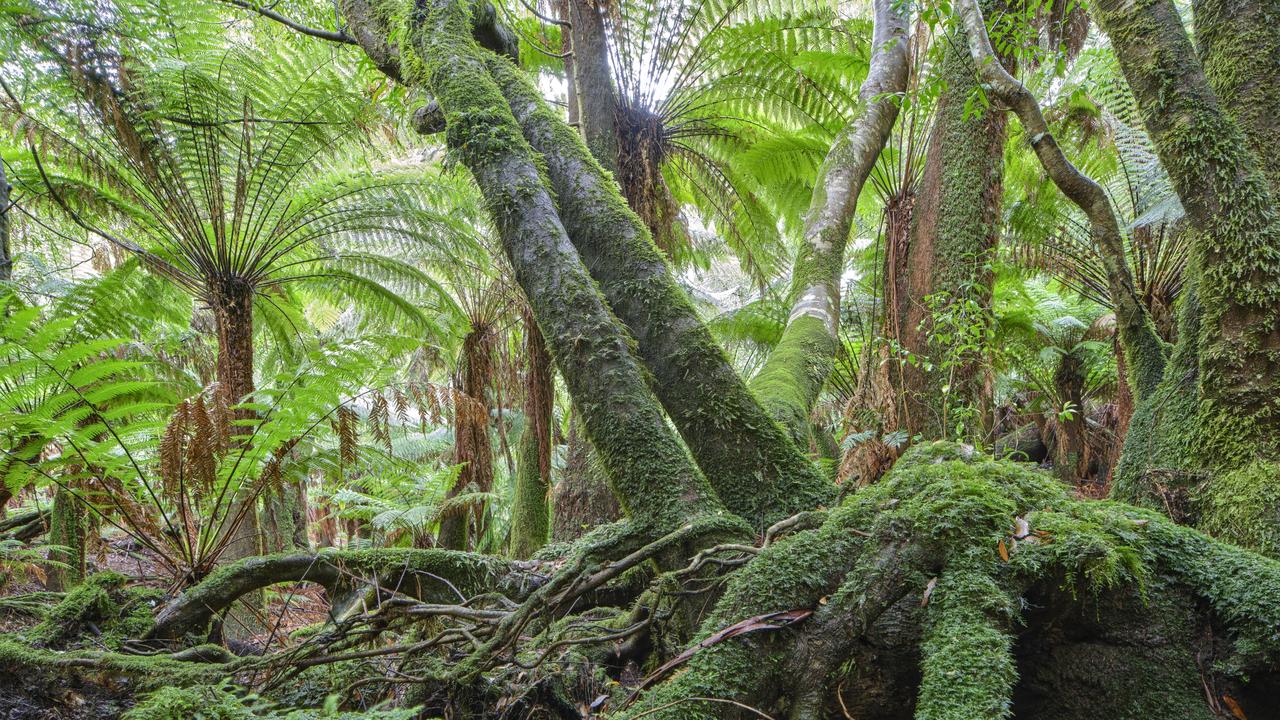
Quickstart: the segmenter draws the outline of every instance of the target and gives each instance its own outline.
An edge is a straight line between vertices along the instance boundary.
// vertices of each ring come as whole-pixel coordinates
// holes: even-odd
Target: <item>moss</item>
[[[800,448],[766,410],[734,370],[681,287],[676,282],[645,226],[627,204],[615,182],[592,156],[578,133],[564,122],[557,111],[548,106],[524,74],[503,58],[489,57],[487,64],[531,145],[546,159],[548,175],[559,198],[559,215],[579,255],[601,287],[610,306],[637,340],[636,348],[650,374],[651,387],[676,426],[697,463],[727,508],[759,528],[834,499],[834,487],[804,458]],[[829,362],[834,347],[828,343],[815,356],[815,362]],[[821,388],[821,379],[811,385],[812,393]]]
[[[256,715],[225,685],[181,688],[164,688],[152,693],[122,716],[120,720],[177,720],[181,718],[191,718],[201,720],[252,720]]]
[[[818,317],[802,316],[792,319],[762,368],[751,381],[750,386],[772,417],[791,432],[792,441],[803,448],[811,444],[809,417],[814,402],[821,391],[829,372],[836,344],[825,322]]]
[[[922,647],[922,679],[915,716],[918,720],[968,720],[972,718],[1009,718],[1011,694],[1017,675],[1011,650],[1010,627],[1017,616],[1017,599],[977,563],[962,562],[944,571],[931,595]]]
[[[1197,527],[1216,537],[1276,558],[1280,555],[1280,465],[1272,462],[1256,462],[1241,468],[1218,476],[1204,485],[1194,498],[1198,518]]]
[[[543,475],[540,465],[540,440],[528,423],[520,438],[515,485],[515,495],[512,510],[510,555],[522,559],[531,557],[549,541],[551,533],[550,478]]]
[[[1195,356],[1195,365],[1172,363],[1163,386],[1169,390],[1185,387],[1187,373],[1195,373],[1194,406],[1186,398],[1154,397],[1149,405],[1176,401],[1184,407],[1169,423],[1153,423],[1154,409],[1139,409],[1135,416],[1148,415],[1138,441],[1169,449],[1169,460],[1181,461],[1172,469],[1217,472],[1241,467],[1259,457],[1275,460],[1280,449],[1280,408],[1274,399],[1280,394],[1280,349],[1275,345],[1280,317],[1280,214],[1259,163],[1242,133],[1211,88],[1174,4],[1166,0],[1141,0],[1137,2],[1100,2],[1096,16],[1108,33],[1157,152],[1184,205],[1193,230],[1192,277],[1199,300],[1194,334],[1178,333],[1183,356]],[[1221,40],[1220,29],[1209,23],[1209,43]],[[1211,63],[1240,61],[1211,52]],[[1213,73],[1230,72],[1219,66]]]
[[[919,546],[916,573],[897,576],[907,598],[926,596],[924,577],[939,578],[926,599],[921,685],[917,717],[1002,717],[1008,714],[1016,676],[1012,631],[1032,607],[1019,600],[1032,587],[1056,588],[1065,607],[1083,607],[1102,598],[1124,598],[1123,605],[1144,618],[1151,595],[1184,593],[1201,601],[1234,644],[1235,667],[1269,667],[1280,650],[1280,564],[1177,525],[1158,514],[1119,503],[1079,500],[1049,475],[1014,463],[992,460],[960,445],[938,443],[912,447],[882,482],[849,496],[821,528],[789,537],[768,548],[732,578],[722,599],[700,630],[700,638],[758,613],[819,607],[838,588],[869,572],[866,564],[856,560],[876,548],[904,542]],[[622,717],[709,718],[720,717],[724,709],[715,703],[682,702],[663,711],[656,708],[691,697],[731,698],[751,705],[787,694],[787,632],[753,634],[719,643],[694,654],[681,673],[647,694],[642,704]],[[1199,678],[1193,655],[1187,650],[1190,633],[1172,632],[1169,668],[1147,667],[1151,678]],[[1154,688],[1132,693],[1123,717],[1144,717],[1172,702]],[[1181,684],[1172,697],[1188,697]]]
[[[334,699],[322,698],[315,709],[289,709],[277,706],[258,697],[238,690],[228,680],[216,685],[205,685],[182,688],[163,688],[151,693],[121,717],[122,720],[318,720],[325,718],[336,720],[409,720],[418,716],[417,708],[385,709],[365,708],[358,712],[340,712]]]
[[[1280,54],[1280,11],[1272,3],[1249,0],[1197,0],[1193,5],[1195,16],[1195,39],[1207,78],[1220,102],[1231,114],[1243,133],[1268,180],[1273,194],[1280,193],[1280,156],[1272,145],[1280,116],[1280,87],[1266,79],[1274,74]]]
[[[671,431],[647,384],[647,374],[634,356],[634,341],[616,320],[568,240],[542,171],[470,34],[469,10],[459,2],[419,2],[410,18],[409,41],[427,64],[427,86],[433,91],[446,117],[448,146],[470,170],[491,209],[507,255],[556,362],[584,418],[589,437],[600,454],[618,499],[638,525],[663,534],[698,516],[713,516],[724,512],[718,498]]]
[[[78,682],[84,682],[110,687],[126,683],[139,692],[164,687],[186,687],[207,682],[211,675],[224,675],[235,671],[233,666],[178,661],[162,656],[142,656],[84,650],[67,652],[36,648],[12,639],[0,638],[0,668],[4,668],[15,677],[38,677],[56,683],[59,677],[73,678]]]
[[[28,640],[39,647],[66,647],[76,644],[82,635],[93,634],[95,647],[102,645],[117,650],[124,639],[143,637],[153,624],[153,611],[161,600],[162,592],[156,589],[125,586],[128,578],[116,572],[104,572],[91,575],[49,612],[43,621],[29,632]]]
[[[50,551],[50,559],[57,561],[60,565],[50,567],[47,572],[49,579],[48,587],[55,590],[70,590],[82,581],[87,570],[86,537],[88,530],[87,512],[81,500],[69,490],[61,487],[55,495],[50,517],[48,540],[56,548]]]

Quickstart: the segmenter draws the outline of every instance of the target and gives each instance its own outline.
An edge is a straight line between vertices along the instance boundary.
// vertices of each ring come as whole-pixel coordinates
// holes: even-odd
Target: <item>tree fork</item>
[[[572,396],[581,409],[589,435],[607,467],[615,492],[633,521],[655,533],[677,527],[690,519],[724,514],[723,506],[668,426],[645,380],[643,369],[632,353],[632,342],[614,318],[568,238],[531,150],[489,72],[473,37],[468,8],[453,0],[418,0],[409,20],[409,38],[427,67],[426,80],[446,116],[448,144],[470,170],[493,212],[504,249]]]
[[[487,63],[531,146],[541,154],[560,206],[560,216],[572,242],[608,300],[610,306],[637,339],[637,349],[652,377],[651,387],[678,428],[695,459],[728,509],[759,527],[834,499],[834,490],[762,408],[729,363],[665,263],[638,216],[627,205],[616,183],[604,173],[579,136],[552,111],[514,65],[494,56]]]
[[[1274,459],[1279,450],[1276,428],[1280,426],[1280,261],[1280,215],[1263,172],[1246,139],[1213,91],[1174,4],[1166,0],[1105,0],[1094,7],[1095,15],[1108,35],[1153,143],[1196,232],[1192,260],[1201,312],[1198,335],[1179,339],[1198,355],[1198,394],[1203,401],[1188,428],[1154,428],[1158,433],[1190,433],[1184,440],[1197,446],[1180,464],[1212,469],[1232,469],[1260,456]]]

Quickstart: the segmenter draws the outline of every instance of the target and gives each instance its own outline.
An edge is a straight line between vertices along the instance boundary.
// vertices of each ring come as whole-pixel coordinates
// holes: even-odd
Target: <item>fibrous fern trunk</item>
[[[534,318],[526,312],[524,320],[526,367],[524,383],[525,426],[520,442],[514,502],[512,511],[511,556],[520,559],[527,558],[548,542],[550,535],[550,493],[554,378],[550,355]]]
[[[216,376],[223,399],[232,409],[229,415],[233,425],[230,429],[233,444],[237,443],[236,435],[247,431],[243,427],[235,427],[234,422],[253,419],[253,410],[233,406],[249,399],[254,391],[253,302],[254,289],[241,279],[235,276],[215,279],[209,283],[210,297],[217,332],[218,348]],[[246,478],[222,509],[219,544],[223,547],[217,561],[223,564],[262,554],[263,550],[259,517],[257,483]],[[224,635],[233,639],[243,639],[263,629],[255,610],[263,603],[261,594],[253,594],[243,599],[244,605],[228,614]]]
[[[55,494],[50,514],[48,542],[55,547],[49,552],[49,559],[54,562],[46,572],[46,588],[55,591],[68,591],[79,585],[85,577],[87,569],[87,510],[84,500],[68,489],[60,488]]]
[[[10,189],[4,170],[3,163],[0,163],[0,283],[5,283],[11,280],[13,264],[10,240],[11,214]],[[0,501],[0,512],[2,512],[4,503]]]
[[[454,406],[454,462],[462,467],[455,485],[448,494],[449,499],[470,492],[488,493],[493,487],[493,452],[489,429],[490,413],[488,393],[492,380],[495,337],[492,328],[480,327],[473,330],[464,338],[458,388],[461,397]],[[438,539],[441,547],[458,550],[467,549],[468,541],[477,542],[483,533],[484,506],[468,503],[453,510],[442,518]]]

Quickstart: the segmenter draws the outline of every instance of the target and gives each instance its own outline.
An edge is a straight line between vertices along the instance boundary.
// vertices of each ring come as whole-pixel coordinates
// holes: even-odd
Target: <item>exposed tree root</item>
[[[854,694],[852,717],[999,718],[1016,711],[1014,697],[1022,698],[1035,717],[1090,717],[1096,706],[1058,701],[1073,685],[1042,688],[1043,678],[1065,673],[1054,653],[1079,640],[1055,636],[1055,630],[1021,625],[1045,617],[1027,599],[1053,599],[1054,612],[1080,617],[1108,602],[1126,609],[1127,626],[1151,639],[1149,646],[1113,647],[1108,656],[1114,672],[1126,671],[1147,684],[1129,688],[1118,717],[1156,717],[1176,706],[1178,717],[1212,717],[1202,684],[1238,683],[1233,699],[1253,718],[1271,711],[1262,701],[1275,681],[1280,650],[1280,563],[1213,541],[1156,514],[1123,505],[1073,499],[1066,488],[1045,475],[1008,463],[969,459],[957,445],[916,447],[881,484],[852,495],[818,530],[801,533],[762,552],[730,580],[730,587],[700,631],[701,639],[748,616],[800,608],[819,608],[798,631],[718,643],[690,658],[684,673],[653,689],[620,717],[685,718],[754,717],[757,710],[778,718],[838,717],[832,687],[851,686],[879,702],[862,703]],[[672,702],[692,698],[730,699],[754,710],[728,710],[721,702]],[[1041,646],[1033,661],[1019,656],[1022,637]],[[1195,621],[1211,631],[1211,648],[1201,648]],[[896,688],[897,695],[875,697],[885,687]],[[1180,614],[1162,614],[1163,608],[1180,608]]]
[[[1280,684],[1280,563],[1214,541],[1152,512],[1117,503],[1075,499],[1065,485],[1026,466],[974,456],[962,446],[937,444],[910,450],[882,483],[859,491],[831,512],[799,515],[771,528],[762,547],[710,540],[725,529],[689,524],[653,541],[649,532],[622,523],[583,540],[550,578],[542,568],[445,551],[379,551],[257,558],[226,568],[166,607],[150,637],[176,637],[175,628],[201,628],[236,595],[272,581],[306,579],[349,590],[376,577],[382,590],[308,640],[278,653],[211,666],[228,658],[200,649],[146,659],[115,655],[52,657],[6,649],[5,663],[28,660],[46,671],[108,667],[113,678],[149,667],[202,667],[241,677],[269,694],[314,682],[323,668],[365,668],[326,692],[353,693],[410,684],[412,699],[439,713],[486,714],[514,706],[566,718],[594,701],[597,713],[626,718],[871,718],[1002,718],[1168,717],[1207,720],[1232,702],[1255,720],[1274,710],[1265,700]],[[637,598],[627,607],[603,607],[601,589],[683,552],[687,563],[612,599]],[[1080,693],[1082,683],[1101,688],[1098,693]],[[697,608],[714,603],[705,619]]]

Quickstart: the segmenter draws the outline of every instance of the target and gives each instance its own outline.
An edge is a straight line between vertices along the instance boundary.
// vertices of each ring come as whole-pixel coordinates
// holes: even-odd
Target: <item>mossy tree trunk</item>
[[[1274,462],[1280,449],[1277,432],[1280,421],[1280,303],[1280,220],[1266,166],[1252,148],[1271,148],[1274,142],[1254,110],[1264,110],[1274,82],[1241,83],[1248,73],[1236,63],[1254,67],[1274,46],[1264,42],[1237,58],[1228,49],[1246,28],[1235,26],[1237,10],[1244,22],[1256,8],[1216,3],[1199,3],[1196,21],[1205,61],[1195,50],[1174,4],[1163,0],[1131,2],[1106,1],[1096,6],[1096,17],[1107,32],[1157,152],[1183,204],[1194,233],[1188,283],[1180,313],[1178,345],[1160,384],[1148,398],[1140,395],[1117,474],[1116,495],[1128,499],[1150,498],[1154,472],[1168,485],[1197,485],[1207,473],[1226,473],[1258,460]]]
[[[87,573],[87,551],[88,511],[84,504],[84,500],[68,489],[60,488],[55,494],[49,522],[48,542],[57,547],[49,552],[49,559],[59,564],[49,566],[46,572],[46,587],[53,591],[69,591],[81,583]]]
[[[524,409],[526,426],[521,434],[512,517],[511,556],[520,559],[527,558],[548,542],[550,535],[550,497],[554,384],[553,366],[543,338],[533,317],[526,312],[524,317],[525,347]]]
[[[528,142],[542,157],[559,204],[559,216],[576,251],[603,292],[609,306],[636,340],[636,350],[651,378],[651,386],[693,456],[729,510],[761,526],[832,499],[834,486],[818,474],[783,430],[772,421],[728,361],[683,290],[679,287],[641,220],[630,210],[617,185],[602,169],[577,134],[545,102],[521,72],[504,58],[489,56],[487,63]]]
[[[938,102],[921,183],[914,205],[910,238],[904,263],[907,270],[895,295],[898,306],[892,311],[899,324],[893,331],[902,349],[917,359],[894,367],[901,372],[892,383],[903,391],[904,426],[912,435],[920,433],[929,438],[954,437],[981,441],[990,416],[987,373],[983,363],[991,323],[992,262],[999,230],[1006,117],[1000,108],[973,109],[971,99],[977,90],[976,67],[968,52],[962,29],[945,36],[941,73],[947,87]]]
[[[3,163],[0,163],[0,283],[6,283],[12,280],[13,261],[10,238],[11,228],[11,206],[10,195],[11,187],[7,181]],[[0,503],[1,511],[4,503]]]
[[[582,428],[576,411],[570,420],[566,444],[565,466],[554,488],[551,538],[557,542],[567,542],[577,539],[594,528],[617,520],[621,514],[617,501],[608,485],[604,471]]]
[[[577,253],[604,294],[613,313],[624,322],[634,339],[654,391],[696,460],[730,510],[760,526],[833,498],[835,488],[806,461],[799,449],[769,417],[732,367],[667,267],[643,223],[627,205],[616,182],[602,168],[573,129],[568,126],[521,73],[502,57],[484,57],[527,141],[540,153],[560,205],[559,217]],[[381,12],[343,13],[359,45],[376,61],[385,55],[399,9],[388,2]],[[488,26],[487,16],[473,18],[474,36],[499,55],[511,56],[509,44],[493,42],[504,34]],[[411,86],[424,84],[423,76],[404,77]],[[401,76],[398,65],[390,75]]]
[[[695,518],[712,518],[723,513],[723,505],[667,424],[625,330],[618,324],[569,239],[534,156],[473,37],[469,9],[451,0],[419,0],[408,19],[411,43],[427,66],[426,86],[432,90],[446,117],[448,143],[472,174],[495,215],[496,225],[505,251],[570,392],[579,404],[589,437],[602,458],[614,490],[633,523],[646,535],[670,531]]]
[[[1274,80],[1280,72],[1280,6],[1272,0],[1195,0],[1192,4],[1195,22],[1195,40],[1207,79],[1219,101],[1240,128],[1268,183],[1273,197],[1280,193],[1280,153],[1276,152],[1274,140],[1280,132],[1280,84]]]
[[[13,264],[10,240],[11,220],[10,186],[7,181],[3,163],[0,163],[0,285],[7,283],[12,279]],[[0,520],[5,516],[7,503],[12,498],[12,494],[4,480],[6,475],[0,475]],[[0,466],[7,468],[8,464],[13,461],[11,457],[6,456]],[[0,296],[7,294],[8,288],[0,287]],[[10,449],[17,449],[16,445]]]
[[[811,441],[809,415],[832,368],[838,343],[840,300],[845,251],[861,191],[891,133],[899,111],[900,96],[906,89],[909,69],[906,25],[902,7],[886,0],[874,3],[874,34],[870,69],[860,89],[860,111],[835,138],[821,165],[793,267],[789,295],[790,314],[783,335],[750,385],[770,414],[785,426],[799,446],[808,447]]]
[[[592,154],[603,166],[616,174],[619,168],[619,142],[616,118],[618,103],[609,62],[609,48],[601,8],[591,0],[566,0],[570,35],[572,43],[572,63],[573,93],[576,104],[573,114]]]

